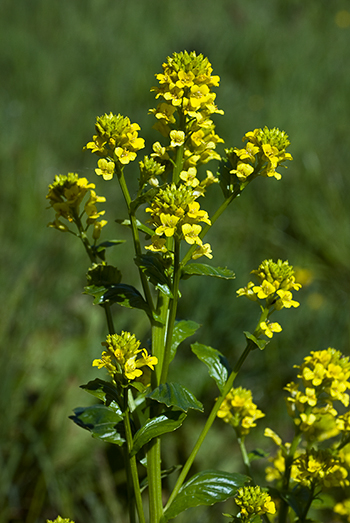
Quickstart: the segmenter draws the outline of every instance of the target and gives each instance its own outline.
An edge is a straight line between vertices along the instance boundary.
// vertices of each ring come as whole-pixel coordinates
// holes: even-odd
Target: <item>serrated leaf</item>
[[[190,409],[203,411],[203,406],[201,402],[197,400],[193,394],[179,383],[164,383],[166,384],[161,384],[147,395],[148,398],[164,404],[168,407],[174,407],[186,412]]]
[[[119,433],[116,428],[119,422],[123,419],[122,415],[116,412],[111,408],[104,405],[96,405],[88,407],[81,407],[74,409],[74,416],[69,417],[79,426],[90,431],[93,437],[103,440],[103,441],[116,444],[120,446],[125,442],[124,438]]]
[[[197,331],[200,326],[200,324],[190,320],[181,320],[176,322],[173,331],[172,343],[171,347],[170,356],[170,363],[176,355],[177,348],[184,340],[191,336]]]
[[[164,522],[174,518],[179,514],[189,508],[201,505],[209,506],[219,502],[222,502],[236,494],[237,490],[243,486],[250,479],[242,474],[225,472],[213,470],[206,470],[195,475],[183,485],[173,502],[164,514]]]
[[[229,364],[227,360],[223,354],[217,350],[209,346],[204,345],[197,342],[191,345],[191,348],[194,353],[202,362],[206,364],[208,368],[209,374],[215,381],[221,393],[222,393],[227,380],[232,371]]]
[[[196,263],[192,263],[185,266],[182,270],[181,276],[184,280],[194,275],[203,276],[207,276],[214,277],[222,279],[234,279],[235,275],[233,271],[227,268],[215,267],[206,264]]]
[[[160,416],[150,419],[138,430],[134,436],[131,456],[136,454],[143,446],[154,438],[166,433],[174,431],[180,427],[186,417],[185,413],[181,411],[170,411]]]
[[[162,258],[159,254],[155,253],[149,253],[135,257],[135,262],[138,267],[142,270],[154,286],[160,290],[166,295],[171,298],[173,298],[173,295],[171,291],[171,282],[169,276],[165,274],[165,269],[164,264]]]
[[[269,342],[269,341],[256,338],[255,336],[247,331],[245,331],[243,332],[247,340],[251,340],[260,350],[263,350]]]
[[[137,229],[149,236],[151,236],[154,234],[154,230],[148,227],[138,220],[136,220],[136,223]],[[124,226],[131,227],[131,223],[129,219],[123,219],[125,220],[120,219],[116,219],[115,221],[120,224]]]
[[[113,384],[97,378],[95,380],[91,381],[84,385],[81,385],[80,388],[81,388],[102,401],[107,406],[111,408],[116,412],[122,415],[121,411],[118,404],[119,400],[118,392]]]

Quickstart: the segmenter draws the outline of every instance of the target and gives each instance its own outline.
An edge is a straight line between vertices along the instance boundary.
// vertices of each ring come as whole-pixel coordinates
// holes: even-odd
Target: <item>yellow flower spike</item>
[[[182,232],[185,240],[188,244],[192,245],[195,243],[199,245],[202,245],[202,241],[199,237],[200,231],[201,233],[202,228],[200,225],[196,224],[191,225],[188,223],[186,223],[182,225]]]
[[[239,435],[245,435],[249,433],[251,428],[256,426],[256,420],[266,416],[263,412],[259,410],[252,400],[252,395],[251,391],[240,387],[236,388],[232,388],[224,400],[217,414],[217,416],[227,423],[231,424]]]
[[[97,162],[99,167],[95,169],[95,173],[98,175],[103,176],[103,180],[108,180],[112,179],[115,171],[115,163],[111,161],[109,161],[105,159],[101,159]]]
[[[273,333],[282,331],[282,328],[277,322],[271,323],[267,321],[268,322],[262,322],[260,323],[260,327],[263,332],[267,337],[271,338],[273,337]]]
[[[122,331],[121,335],[115,334],[107,336],[106,341],[102,343],[108,350],[103,351],[101,359],[95,359],[92,365],[100,368],[105,367],[114,380],[119,376],[124,377],[128,380],[132,380],[143,375],[142,367],[148,367],[153,370],[158,361],[156,357],[148,356],[146,349],[139,349],[140,343],[135,336],[130,333]],[[140,358],[140,352],[142,355]]]
[[[200,210],[200,205],[198,202],[194,201],[189,204],[188,208],[187,215],[191,220],[195,220],[207,223],[207,224],[211,225],[211,222],[206,211],[202,210]]]
[[[276,508],[274,502],[271,500],[271,496],[266,492],[262,491],[259,486],[246,486],[238,489],[237,494],[235,498],[235,502],[239,508],[241,517],[245,521],[251,521],[253,516],[256,516],[264,514],[276,514]],[[248,516],[248,520],[244,519]]]

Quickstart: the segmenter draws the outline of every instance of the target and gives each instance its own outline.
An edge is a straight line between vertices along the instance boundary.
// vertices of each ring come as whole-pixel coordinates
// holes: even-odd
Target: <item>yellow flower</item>
[[[180,218],[174,215],[161,213],[160,216],[160,220],[162,225],[157,228],[155,232],[156,232],[156,235],[161,236],[164,232],[165,236],[169,237],[173,236],[176,230],[176,226]]]
[[[185,185],[190,186],[194,188],[198,186],[200,183],[198,179],[196,177],[197,171],[195,167],[190,167],[187,171],[183,171],[180,173],[180,177],[185,183]]]
[[[252,395],[251,391],[240,387],[236,388],[232,388],[221,405],[217,415],[219,418],[223,419],[224,422],[229,423],[234,427],[238,435],[244,435],[248,434],[251,428],[256,426],[255,421],[265,416],[263,412],[259,410],[252,400]]]
[[[117,147],[115,150],[115,153],[119,161],[124,165],[126,165],[131,161],[135,160],[136,156],[136,153],[128,150],[121,147]]]
[[[292,294],[290,291],[286,291],[282,289],[281,289],[277,291],[277,293],[279,297],[280,298],[276,304],[276,308],[279,309],[283,308],[283,307],[287,308],[294,307],[298,307],[300,304],[292,299]]]
[[[185,241],[191,245],[195,243],[199,245],[202,245],[202,241],[199,237],[200,231],[201,233],[202,228],[200,225],[196,224],[191,225],[188,223],[186,223],[182,225],[182,231]]]
[[[237,494],[235,498],[235,502],[238,506],[240,511],[240,517],[245,521],[251,521],[253,516],[265,514],[275,514],[276,510],[275,505],[268,493],[261,490],[260,486],[246,486],[238,489]],[[246,519],[247,516],[250,519]]]
[[[152,244],[144,247],[146,248],[144,249],[150,250],[154,252],[163,252],[163,253],[167,252],[166,243],[166,239],[162,238],[155,234],[155,235],[152,236]]]
[[[213,258],[212,251],[211,247],[209,243],[208,243],[198,246],[192,255],[192,259],[197,259],[204,255],[210,259],[212,259]]]
[[[182,131],[181,131],[174,130],[170,132],[171,146],[172,147],[177,147],[182,146],[185,140],[185,133]]]
[[[92,235],[94,240],[96,240],[100,237],[101,231],[101,229],[108,223],[106,220],[102,220],[100,221],[95,221],[94,224],[94,228],[93,233]]]
[[[282,444],[282,439],[273,431],[269,428],[265,428],[264,435],[266,437],[268,437],[272,439],[276,445],[280,447]]]
[[[262,322],[260,323],[260,327],[265,335],[270,338],[272,338],[274,332],[281,332],[282,330],[282,328],[277,322],[271,323],[267,321],[268,322]]]
[[[254,172],[254,168],[250,165],[247,163],[239,161],[237,165],[237,169],[234,169],[229,172],[235,174],[236,174],[239,180],[244,181]]]
[[[257,297],[260,299],[264,299],[273,294],[276,292],[276,286],[272,284],[266,280],[264,280],[261,285],[262,286],[254,286],[252,290],[256,293]]]
[[[104,180],[108,180],[112,179],[115,171],[115,163],[107,160],[103,158],[97,161],[99,167],[95,169],[96,174],[98,175],[102,175]]]

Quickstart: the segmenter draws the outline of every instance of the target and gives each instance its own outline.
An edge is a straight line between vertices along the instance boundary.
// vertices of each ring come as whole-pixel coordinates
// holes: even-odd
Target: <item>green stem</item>
[[[172,294],[173,292],[173,297],[170,304],[170,311],[168,323],[167,328],[165,349],[160,381],[161,383],[165,383],[168,375],[168,371],[170,362],[171,350],[173,334],[177,311],[178,298],[179,292],[179,284],[181,272],[180,267],[180,241],[177,239],[175,239],[174,246],[174,272]]]
[[[74,220],[79,232],[79,236],[90,259],[91,263],[98,263],[98,260],[91,247],[90,243],[86,234],[84,230],[79,216],[75,213]],[[115,332],[111,311],[110,304],[106,302],[103,307],[105,311],[107,323],[109,334],[114,334]]]
[[[158,363],[155,367],[155,373],[152,374],[155,378],[155,383],[152,383],[154,389],[156,387],[160,384],[161,373],[163,365],[168,319],[170,298],[159,291],[156,312],[159,319],[152,327],[152,355],[156,356],[158,360]]]
[[[127,187],[122,169],[119,169],[117,174],[120,185],[127,207],[131,225],[133,239],[135,252],[136,256],[142,256],[141,248],[135,213],[131,208],[131,198]],[[143,271],[139,267],[139,273],[142,286],[146,300],[152,312],[153,310],[153,301],[148,281]]]
[[[282,487],[282,491],[284,494],[288,493],[291,474],[291,469],[293,462],[295,453],[298,446],[300,442],[302,437],[302,433],[298,432],[294,437],[291,446],[285,459],[285,469]],[[278,523],[286,523],[288,512],[289,506],[287,502],[282,499],[279,511]]]
[[[251,467],[250,461],[247,453],[244,441],[244,437],[239,437],[237,438],[241,453],[243,461],[245,466],[246,472],[247,475],[252,478]]]
[[[151,442],[147,455],[147,469],[148,479],[149,501],[149,519],[150,523],[160,523],[163,513],[162,494],[161,471],[161,439],[158,437]]]
[[[138,475],[136,459],[135,455],[130,458],[130,453],[132,449],[133,443],[132,433],[130,424],[129,413],[129,408],[127,404],[127,390],[124,393],[125,412],[124,410],[124,424],[127,446],[126,467],[127,471],[127,478],[131,476],[132,483],[135,502],[138,515],[139,519],[139,523],[145,523],[145,518],[143,509],[141,493]],[[133,501],[129,496],[130,519],[131,523],[133,518]],[[129,474],[128,472],[129,467]]]
[[[165,511],[169,508],[177,495],[182,485],[203,442],[217,415],[222,403],[230,390],[237,375],[248,355],[255,347],[254,343],[249,340],[245,349],[237,363],[234,369],[231,373],[220,396],[217,399],[211,411],[203,429],[194,447],[181,472],[166,506]]]

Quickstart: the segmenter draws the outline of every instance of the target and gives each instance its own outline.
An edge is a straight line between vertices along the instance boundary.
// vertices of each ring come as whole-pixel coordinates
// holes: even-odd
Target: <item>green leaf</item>
[[[256,338],[255,336],[247,331],[245,331],[243,332],[247,340],[251,340],[260,350],[263,350],[269,342],[269,341]]]
[[[176,517],[177,515],[191,507],[202,505],[208,506],[219,502],[223,502],[230,497],[234,496],[239,488],[243,486],[249,479],[248,477],[237,473],[224,472],[213,470],[206,470],[195,475],[183,485],[178,494],[164,515],[164,522]]]
[[[185,266],[182,270],[181,276],[184,280],[194,275],[210,276],[222,279],[234,279],[235,275],[233,271],[227,268],[223,268],[219,267],[216,268],[206,264],[192,263]]]
[[[136,223],[137,229],[149,236],[153,236],[154,232],[155,231],[146,226],[141,222],[138,220],[136,220]],[[124,226],[131,227],[131,221],[128,219],[120,220],[122,219],[116,219],[115,221],[120,224]]]
[[[203,406],[201,402],[197,400],[193,394],[179,383],[164,383],[166,384],[161,384],[147,395],[148,398],[164,404],[168,407],[174,407],[186,412],[190,409],[203,411]]]
[[[185,413],[181,411],[170,411],[160,416],[150,419],[137,431],[134,437],[131,456],[136,454],[143,446],[154,438],[166,433],[174,431],[180,427],[186,417]]]
[[[156,288],[160,290],[166,295],[171,298],[173,298],[173,295],[171,291],[171,282],[169,276],[165,272],[166,266],[165,268],[164,263],[162,257],[157,253],[150,253],[142,255],[136,257],[135,260],[136,265],[144,272],[147,277]]]
[[[74,415],[70,417],[77,425],[91,432],[93,437],[103,440],[103,441],[116,444],[120,446],[124,443],[125,439],[118,433],[117,428],[118,423],[123,419],[122,415],[116,412],[111,408],[104,405],[95,405],[93,406],[83,408],[81,407],[74,409]]]
[[[130,308],[136,308],[144,310],[150,315],[150,310],[147,303],[137,289],[132,286],[125,284],[111,285],[108,290],[102,296],[99,303],[117,303],[122,306]]]
[[[95,246],[93,244],[92,248],[93,252],[103,261],[105,260],[105,252],[107,248],[124,243],[125,243],[125,240],[107,240]]]
[[[121,280],[121,272],[115,267],[110,265],[98,264],[94,264],[88,271],[87,275],[87,279],[88,283],[92,286],[102,287],[102,286],[106,287],[113,284],[119,284]]]
[[[80,388],[81,388],[102,401],[107,406],[111,408],[116,412],[122,415],[122,413],[119,407],[119,398],[117,390],[113,384],[98,378],[89,382],[85,385],[81,385]]]
[[[269,453],[266,452],[262,449],[255,449],[247,454],[250,462],[254,461],[255,460],[269,457]]]
[[[214,379],[221,393],[222,393],[227,380],[232,371],[228,362],[226,358],[217,350],[209,346],[203,345],[197,342],[191,345],[191,348],[194,353],[201,361],[207,365],[209,371],[209,375]]]
[[[176,355],[177,348],[184,340],[191,336],[197,331],[200,326],[200,324],[190,320],[181,320],[176,322],[174,328],[173,332],[172,343],[170,353],[170,363]]]

